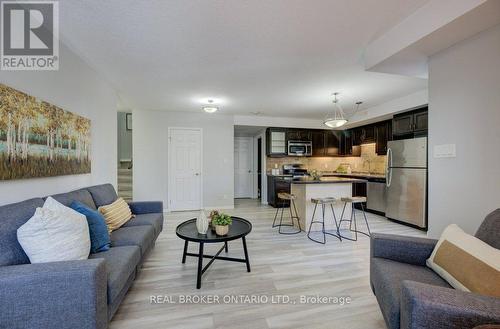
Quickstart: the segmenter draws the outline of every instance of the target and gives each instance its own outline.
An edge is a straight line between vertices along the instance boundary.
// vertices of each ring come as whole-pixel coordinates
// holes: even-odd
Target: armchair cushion
[[[135,218],[130,219],[123,227],[141,226],[145,225],[149,225],[153,226],[155,233],[156,238],[162,230],[163,226],[163,214],[161,213],[148,213],[146,214],[140,214],[135,216]]]
[[[17,229],[32,217],[37,207],[42,207],[44,203],[43,198],[34,198],[22,202],[6,205],[0,207],[0,266],[24,264],[29,263],[29,259],[19,243],[17,237]]]
[[[105,184],[101,185],[94,186],[86,188],[91,194],[97,208],[101,207],[101,206],[110,204],[114,202],[118,197],[114,188],[112,184]]]
[[[454,329],[471,328],[483,324],[500,324],[500,299],[493,297],[480,295],[476,294],[423,283],[408,281],[403,281],[401,293],[401,329],[418,329],[422,328],[445,329]]]
[[[92,209],[96,210],[96,206],[91,195],[88,190],[84,189],[73,191],[71,192],[53,195],[51,197],[67,207],[69,207],[73,201],[77,201],[84,204]]]
[[[500,249],[500,208],[487,215],[478,229],[475,236],[496,249]]]
[[[136,267],[140,261],[140,248],[137,246],[124,246],[120,247],[115,247],[111,248],[107,251],[89,255],[89,259],[106,259],[107,286],[107,296],[108,304],[113,304],[120,293],[127,283],[129,277],[135,274]]]
[[[139,246],[141,251],[141,255],[144,255],[150,248],[154,242],[154,230],[152,226],[145,226],[123,227],[111,233],[111,241],[113,247],[122,246]]]
[[[445,281],[430,269],[424,266],[409,264],[381,258],[371,258],[370,274],[371,280],[373,286],[374,292],[381,307],[382,313],[390,329],[395,329],[399,328],[400,320],[400,298],[402,283],[403,280],[410,280],[429,284],[442,287],[450,288],[451,286]]]
[[[7,266],[0,266],[0,328],[47,328],[70,329],[76,328],[89,329],[103,329],[107,327],[106,280],[105,262],[101,260],[78,260],[73,261]]]
[[[136,201],[132,202],[128,202],[131,209],[133,214],[138,214],[159,213],[163,213],[163,203],[160,201]]]
[[[410,264],[424,266],[426,265],[426,261],[431,255],[438,240],[416,237],[392,235],[389,234],[373,233],[371,237],[371,257],[377,257]]]

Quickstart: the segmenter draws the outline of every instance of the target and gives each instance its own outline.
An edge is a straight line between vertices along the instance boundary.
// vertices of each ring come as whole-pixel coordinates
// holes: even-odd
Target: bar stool
[[[350,223],[349,228],[350,231],[355,233],[355,239],[344,236],[342,238],[352,241],[357,241],[357,233],[363,234],[369,237],[371,234],[369,225],[366,216],[363,204],[367,201],[366,197],[361,197],[358,196],[354,197],[342,197],[341,200],[344,204],[340,221],[341,226],[343,220]],[[357,227],[356,212],[355,204],[360,204],[368,232],[368,233],[362,231],[358,231]],[[345,210],[347,203],[351,203],[351,215],[350,219],[345,219],[343,218]],[[354,220],[354,230],[352,230],[353,218]]]
[[[278,197],[282,202],[280,221],[279,224],[276,224],[276,220],[279,212],[279,208],[277,208],[274,219],[272,227],[279,227],[278,233],[283,234],[297,234],[301,232],[300,219],[295,205],[295,201],[296,197],[294,194],[281,192],[282,193],[278,193]],[[290,201],[290,208],[289,206],[291,223],[287,224],[283,224],[283,214],[286,203],[286,199]],[[285,226],[294,227],[294,219],[298,220],[297,221],[298,227],[297,231],[286,232],[282,231],[282,227]],[[292,209],[292,205],[294,210],[295,214],[294,216]]]
[[[308,232],[307,237],[311,240],[318,243],[325,244],[326,242],[326,234],[336,237],[342,242],[342,239],[339,230],[339,225],[337,222],[336,216],[333,208],[333,204],[337,201],[336,198],[330,197],[324,198],[311,198],[311,202],[315,204],[312,217],[309,228]],[[325,231],[325,208],[328,204],[330,205],[335,223],[336,227],[337,234],[330,233]],[[314,239],[310,236],[312,225],[314,223],[321,223],[322,225],[323,241],[321,241]],[[318,205],[321,205],[322,209],[322,221],[315,221],[314,218],[316,210]]]

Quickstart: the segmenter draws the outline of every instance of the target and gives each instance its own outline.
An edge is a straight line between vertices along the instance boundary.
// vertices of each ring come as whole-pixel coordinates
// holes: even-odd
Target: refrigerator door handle
[[[387,152],[387,156],[386,175],[386,186],[389,187],[390,187],[392,178],[392,149],[390,148],[388,148]]]

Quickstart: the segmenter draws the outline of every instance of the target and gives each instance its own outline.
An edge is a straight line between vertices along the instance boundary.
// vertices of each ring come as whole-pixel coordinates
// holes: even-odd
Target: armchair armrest
[[[500,299],[495,297],[485,296],[444,287],[440,287],[412,281],[403,281],[401,295],[401,329],[434,328],[445,328],[456,329],[471,328],[483,324],[500,324]]]
[[[403,236],[377,233],[372,233],[371,238],[371,258],[375,257],[384,258],[400,262],[422,266],[426,264],[426,261],[430,256],[438,240],[416,237]]]
[[[71,328],[102,329],[107,327],[107,273],[104,259],[90,259],[86,260],[7,266],[0,267],[0,328],[56,328],[60,329]]]
[[[131,210],[133,214],[137,214],[137,215],[141,214],[156,213],[163,213],[163,202],[159,201],[137,201],[133,202],[128,203]]]

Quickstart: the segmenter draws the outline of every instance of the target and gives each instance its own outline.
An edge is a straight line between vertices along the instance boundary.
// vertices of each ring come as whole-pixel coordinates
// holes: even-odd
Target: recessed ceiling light
[[[202,107],[203,110],[208,113],[213,113],[219,110],[220,109],[216,106],[212,105],[214,102],[214,101],[210,99],[210,100],[206,101],[210,104]]]

